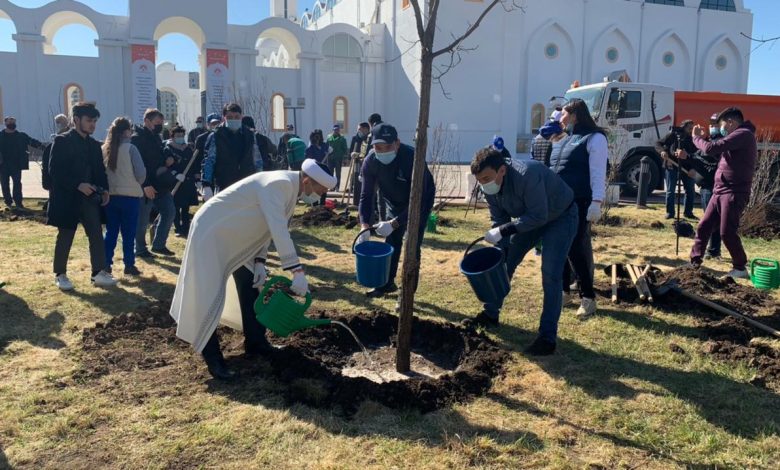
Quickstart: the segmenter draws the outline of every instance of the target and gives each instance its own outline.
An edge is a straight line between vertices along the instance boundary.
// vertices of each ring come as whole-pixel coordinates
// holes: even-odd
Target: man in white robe
[[[288,223],[299,199],[308,204],[319,202],[320,197],[336,184],[336,179],[327,171],[327,167],[312,160],[305,160],[301,172],[279,171],[256,173],[235,183],[209,200],[197,213],[193,219],[178,278],[170,313],[178,325],[177,336],[193,345],[196,351],[201,352],[213,377],[222,380],[231,380],[238,375],[227,367],[221,352],[216,329],[223,314],[227,295],[238,295],[238,300],[230,299],[232,304],[239,303],[245,339],[245,349],[248,354],[262,354],[272,349],[265,337],[265,329],[256,321],[253,305],[266,279],[265,261],[268,244],[273,241],[279,256],[281,267],[293,274],[292,291],[301,297],[308,292],[308,284],[288,229]],[[226,288],[230,275],[234,276],[236,290]]]

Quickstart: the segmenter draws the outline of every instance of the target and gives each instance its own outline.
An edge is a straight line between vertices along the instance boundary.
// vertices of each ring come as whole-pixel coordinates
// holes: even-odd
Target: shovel
[[[675,292],[702,305],[710,308],[719,312],[742,320],[754,327],[766,332],[776,337],[780,338],[780,332],[747,316],[708,300],[698,295],[686,291],[681,288],[677,279],[672,279],[655,288],[656,296],[662,296],[671,292]]]

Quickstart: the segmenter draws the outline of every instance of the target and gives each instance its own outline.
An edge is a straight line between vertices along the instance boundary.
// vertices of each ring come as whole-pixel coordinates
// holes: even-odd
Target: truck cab
[[[589,85],[570,89],[565,94],[566,101],[577,98],[585,101],[597,125],[606,130],[610,150],[609,161],[610,167],[608,181],[623,183],[623,193],[635,196],[639,185],[641,160],[644,156],[650,157],[650,188],[662,188],[663,183],[661,159],[655,148],[657,141],[671,131],[674,117],[674,89],[658,85],[614,81]]]

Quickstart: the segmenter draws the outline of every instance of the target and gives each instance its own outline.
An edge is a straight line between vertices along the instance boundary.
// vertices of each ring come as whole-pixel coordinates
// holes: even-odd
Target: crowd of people
[[[170,230],[188,239],[170,312],[178,324],[177,334],[201,352],[212,376],[228,381],[237,375],[224,362],[216,329],[231,295],[239,307],[247,354],[265,354],[272,348],[254,314],[254,303],[268,276],[266,263],[270,242],[274,244],[282,269],[292,274],[291,290],[299,296],[308,293],[308,282],[287,226],[297,203],[322,204],[328,191],[341,186],[341,170],[348,159],[354,177],[346,183],[358,206],[362,242],[373,232],[393,247],[388,283],[365,293],[375,299],[398,291],[397,270],[409,220],[418,216],[420,230],[416,249],[419,255],[426,222],[433,208],[436,189],[431,171],[425,166],[420,213],[409,214],[414,148],[401,142],[396,128],[374,113],[359,125],[349,144],[338,123],[327,137],[320,128],[312,131],[306,144],[289,124],[277,145],[255,129],[254,121],[235,103],[226,104],[221,115],[211,113],[190,131],[174,125],[165,141],[161,138],[164,116],[158,109],[148,109],[137,127],[124,117],[113,119],[103,144],[93,138],[101,114],[92,103],[77,103],[69,117],[55,117],[57,132],[46,147],[16,130],[14,118],[7,118],[1,138],[3,194],[7,204],[23,207],[19,174],[25,166],[19,150],[31,145],[44,148],[44,187],[49,188],[48,224],[58,228],[53,263],[56,286],[65,291],[75,288],[67,275],[68,258],[78,223],[88,237],[92,282],[101,288],[116,285],[113,267],[115,249],[121,234],[125,276],[139,276],[136,258],[174,255],[167,245]],[[584,101],[575,99],[555,111],[533,143],[531,161],[513,160],[500,135],[475,154],[470,169],[487,201],[492,225],[483,238],[503,248],[510,278],[531,248],[539,250],[544,297],[537,338],[524,351],[532,355],[549,355],[556,350],[557,329],[562,307],[576,289],[581,302],[576,315],[583,320],[597,311],[593,282],[594,264],[590,225],[601,218],[608,162],[607,131],[596,125]],[[673,216],[674,186],[679,183],[686,191],[685,216],[693,219],[693,184],[700,184],[705,214],[699,223],[690,262],[699,267],[705,256],[719,257],[721,239],[733,257],[732,277],[745,277],[746,256],[737,233],[740,216],[749,196],[756,155],[755,129],[735,107],[711,118],[710,130],[686,121],[658,143],[660,156],[667,162],[668,214]],[[486,327],[497,326],[504,299],[488,304],[465,324]],[[191,217],[191,210],[201,199],[206,203]]]

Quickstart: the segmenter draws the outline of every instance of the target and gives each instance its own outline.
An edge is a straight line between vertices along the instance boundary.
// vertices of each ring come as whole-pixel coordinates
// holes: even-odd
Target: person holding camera
[[[47,213],[48,217],[47,224],[58,228],[53,265],[55,276],[55,285],[63,291],[71,290],[75,288],[67,276],[67,264],[72,243],[79,223],[83,226],[89,242],[90,259],[92,268],[91,280],[98,287],[110,287],[116,285],[116,280],[106,270],[106,261],[101,222],[100,207],[109,204],[108,182],[100,143],[91,137],[95,130],[100,114],[92,103],[78,103],[72,107],[73,129],[66,133],[56,137],[52,146],[49,167],[52,185]]]
[[[684,167],[682,174],[678,174],[679,157],[678,153],[685,155],[694,154],[697,150],[693,143],[692,134],[694,123],[691,119],[681,122],[680,127],[674,127],[671,132],[657,143],[657,148],[663,160],[666,171],[665,187],[666,195],[666,219],[675,219],[675,196],[678,177],[682,182],[685,194],[684,203],[684,217],[693,220],[697,219],[693,213],[695,198],[695,182],[687,173]]]
[[[142,185],[146,179],[146,170],[140,152],[130,141],[133,131],[131,123],[127,118],[120,117],[115,119],[109,129],[107,138],[102,148],[109,186],[110,200],[106,208],[106,220],[105,249],[107,264],[107,271],[111,272],[114,253],[120,232],[122,236],[124,275],[139,276],[140,272],[135,265],[134,245],[140,207],[143,192]]]

